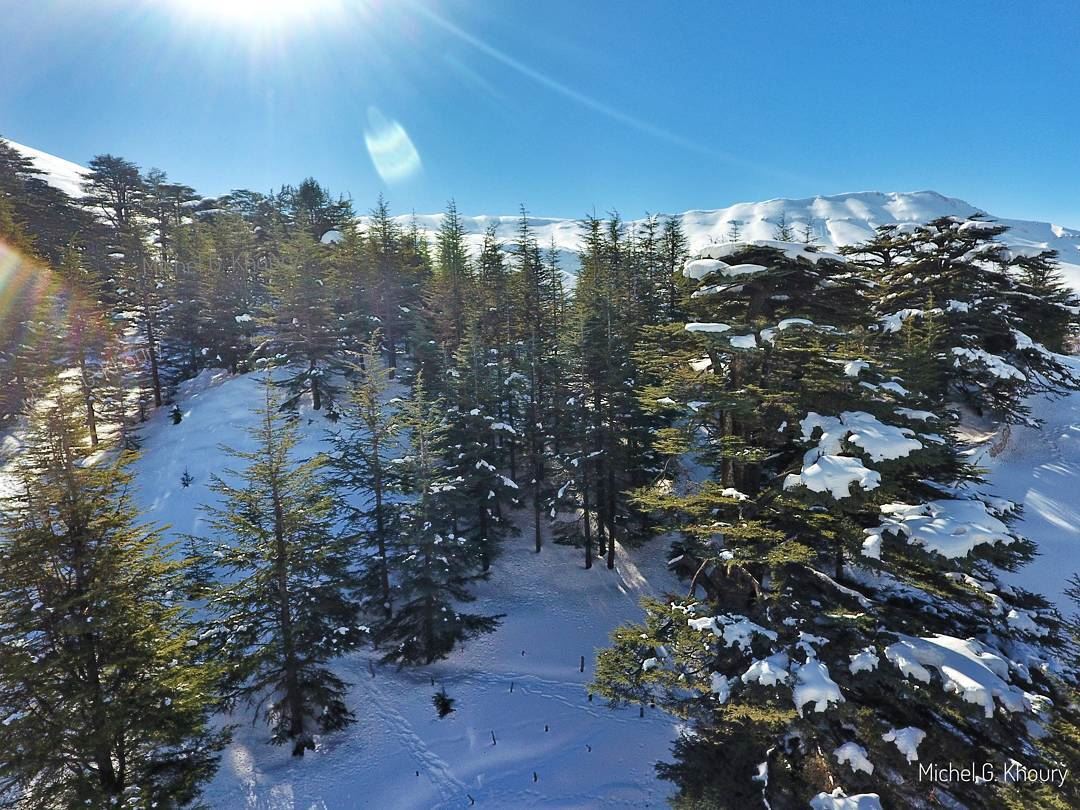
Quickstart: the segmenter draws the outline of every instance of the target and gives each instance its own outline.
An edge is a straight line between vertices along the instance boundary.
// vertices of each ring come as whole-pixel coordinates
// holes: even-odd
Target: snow
[[[87,169],[75,163],[18,143],[8,140],[7,145],[26,156],[31,158],[36,168],[45,173],[40,177],[48,183],[71,197],[79,197],[83,195],[82,186],[85,176],[89,173]]]
[[[744,616],[723,614],[714,617],[703,617],[688,620],[688,626],[695,630],[704,631],[709,630],[716,636],[722,639],[725,645],[750,649],[752,636],[756,634],[776,641],[777,634],[752,622]]]
[[[903,322],[913,317],[921,317],[925,312],[921,309],[907,308],[897,312],[881,317],[880,322],[882,326],[882,331],[886,333],[895,333],[901,330]]]
[[[686,323],[685,331],[696,332],[719,333],[728,331],[732,328],[729,325],[721,323],[697,322]]]
[[[1075,566],[1063,565],[1062,560],[1075,560],[1080,552],[1080,502],[1077,498],[1077,482],[1080,478],[1080,391],[1062,397],[1038,396],[1029,400],[1032,417],[1046,421],[1041,430],[1015,424],[1011,427],[1007,441],[994,441],[978,449],[971,461],[989,470],[989,480],[997,493],[1025,507],[1012,529],[1037,541],[1040,554],[1032,563],[1002,576],[1006,581],[1046,595],[1066,610],[1072,609],[1063,594]],[[1080,360],[1069,358],[1070,367],[1080,371]],[[991,453],[994,444],[1001,448]]]
[[[883,810],[878,794],[858,794],[847,797],[842,788],[837,787],[830,793],[820,792],[810,802],[811,810]]]
[[[730,696],[731,682],[727,677],[719,673],[713,672],[710,677],[710,690],[719,703],[726,703]]]
[[[698,281],[702,280],[729,267],[725,262],[713,259],[694,259],[685,263],[683,270],[683,274],[689,278]]]
[[[833,751],[833,757],[841,764],[848,764],[854,772],[862,771],[868,774],[872,774],[875,766],[870,762],[866,749],[854,742],[847,742]]]
[[[706,258],[723,259],[749,249],[765,247],[780,251],[788,258],[795,260],[805,259],[815,264],[823,259],[844,263],[846,260],[841,256],[799,243],[777,241],[772,239],[755,239],[750,241],[744,241],[707,246],[699,251],[699,255]],[[760,270],[766,269],[756,265],[737,265],[733,267],[756,267]],[[737,274],[725,271],[732,275]]]
[[[974,364],[978,364],[986,368],[992,375],[1002,379],[1016,379],[1022,381],[1026,380],[1026,376],[1020,370],[1008,363],[999,356],[980,349],[960,347],[953,347],[951,351],[955,358],[954,365],[958,367]]]
[[[757,347],[756,335],[752,334],[731,336],[729,342],[733,348],[748,349],[752,349]]]
[[[817,446],[808,450],[804,456],[802,472],[795,474],[789,474],[784,481],[785,490],[802,485],[814,492],[826,492],[838,499],[851,496],[851,484],[857,484],[866,492],[880,486],[880,473],[865,467],[860,459],[841,455],[845,441],[861,448],[870,459],[875,462],[903,457],[923,447],[912,430],[882,423],[874,416],[865,412],[847,412],[835,416],[829,416],[811,412],[801,421],[803,441],[810,441],[817,431],[822,431]]]
[[[880,662],[880,658],[873,648],[867,648],[854,655],[850,656],[849,670],[852,675],[875,670]]]
[[[816,448],[809,450],[804,458],[804,466],[800,474],[790,474],[786,477],[783,486],[785,490],[801,486],[818,493],[827,492],[835,499],[851,497],[851,484],[856,484],[865,491],[873,490],[880,485],[880,473],[865,467],[860,460],[851,457],[823,455]]]
[[[596,650],[608,644],[610,631],[621,622],[640,620],[640,597],[683,588],[666,568],[667,545],[658,541],[633,551],[619,548],[614,572],[599,565],[585,572],[579,550],[547,542],[541,555],[534,554],[530,536],[510,539],[487,581],[476,584],[476,612],[506,615],[497,631],[471,642],[437,665],[399,671],[378,665],[369,650],[336,660],[333,671],[352,684],[346,703],[356,711],[358,722],[344,731],[321,737],[317,750],[298,760],[287,749],[266,744],[267,729],[244,711],[225,719],[238,724],[235,736],[203,798],[210,808],[308,808],[391,807],[404,810],[469,806],[520,807],[662,806],[673,788],[656,778],[652,764],[668,757],[677,731],[674,720],[656,710],[614,711],[586,694]],[[208,488],[211,474],[226,475],[219,444],[252,450],[244,429],[255,422],[251,408],[262,400],[256,377],[208,371],[181,386],[179,405],[185,418],[174,426],[163,408],[143,428],[143,454],[135,463],[136,500],[150,522],[170,525],[168,539],[209,530],[197,506],[214,498]],[[326,450],[325,431],[331,425],[322,416],[302,409],[300,455]],[[454,714],[439,720],[430,699],[441,687],[456,701]],[[185,468],[195,478],[189,488],[179,486]],[[581,655],[586,657],[585,673],[578,672]]]
[[[812,703],[815,712],[825,712],[831,703],[843,703],[844,699],[837,684],[830,678],[828,670],[825,664],[815,659],[811,659],[798,667],[796,673],[796,683],[793,696],[796,709],[801,717],[805,705]]]
[[[892,729],[881,737],[883,741],[894,743],[902,755],[904,755],[910,764],[919,760],[917,749],[919,745],[926,736],[926,732],[915,727],[906,727],[901,729]]]
[[[871,460],[877,462],[900,458],[922,448],[922,443],[915,439],[913,430],[885,424],[869,413],[858,411],[844,411],[837,417],[810,412],[801,422],[803,441],[810,441],[816,430],[821,430],[818,448],[823,454],[834,455],[842,453],[844,441],[861,447]]]
[[[844,372],[846,376],[857,378],[862,371],[867,369],[871,366],[867,361],[859,359],[845,362]]]
[[[871,537],[879,537],[884,531],[905,536],[909,542],[949,558],[963,557],[969,554],[979,545],[1001,543],[1009,546],[1018,539],[987,504],[977,498],[957,498],[936,500],[916,505],[893,503],[882,505],[881,512],[887,518],[880,527],[866,530]]]
[[[911,420],[924,422],[937,419],[936,415],[929,411],[912,409],[904,407],[896,408],[894,412],[898,415]]]
[[[777,653],[765,659],[755,660],[741,677],[742,683],[757,683],[763,686],[774,686],[781,683],[786,683],[789,679],[789,660],[787,655],[783,653]]]
[[[930,668],[937,669],[945,692],[956,694],[965,701],[982,707],[987,718],[993,717],[996,701],[1006,712],[1030,712],[1038,696],[1031,696],[1009,682],[1009,664],[1005,659],[990,651],[979,641],[972,639],[965,640],[939,634],[923,638],[903,636],[902,640],[888,646],[885,651],[886,658],[898,667],[904,676],[926,684],[931,682]]]

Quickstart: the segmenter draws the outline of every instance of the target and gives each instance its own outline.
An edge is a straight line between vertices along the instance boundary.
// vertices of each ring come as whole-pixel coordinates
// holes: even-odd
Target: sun
[[[227,26],[253,29],[282,28],[292,24],[316,20],[330,14],[340,12],[345,4],[345,0],[182,0],[175,5],[188,17],[214,21]]]

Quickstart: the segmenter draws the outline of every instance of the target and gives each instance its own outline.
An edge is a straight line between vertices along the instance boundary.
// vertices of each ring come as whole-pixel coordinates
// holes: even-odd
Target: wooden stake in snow
[[[512,694],[514,690],[514,682],[512,681],[511,683],[509,692]]]
[[[580,663],[579,672],[584,673],[585,658],[586,657],[582,656],[580,658]]]
[[[533,780],[535,784],[538,780],[538,775],[534,770],[533,775]]]
[[[496,735],[495,734],[493,730],[491,732],[492,742],[493,740],[493,745],[497,745]]]

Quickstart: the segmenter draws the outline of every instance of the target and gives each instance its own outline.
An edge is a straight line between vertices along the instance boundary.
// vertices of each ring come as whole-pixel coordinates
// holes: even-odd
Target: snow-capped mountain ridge
[[[863,191],[796,199],[776,198],[758,202],[743,202],[712,210],[690,210],[679,214],[692,252],[711,244],[729,241],[733,222],[738,223],[740,240],[773,239],[782,217],[799,239],[808,223],[817,243],[824,249],[860,242],[872,236],[876,227],[888,223],[923,223],[942,216],[970,217],[980,214],[1010,227],[1001,240],[1015,251],[1034,252],[1050,249],[1059,251],[1065,277],[1073,288],[1080,290],[1080,229],[1047,222],[1002,218],[958,198],[947,196],[932,190],[908,192]],[[562,269],[572,274],[577,268],[576,254],[581,244],[580,219],[529,216],[527,220],[541,248],[556,247]],[[84,170],[80,165],[8,140],[10,145],[32,158],[48,182],[72,195],[77,195]],[[494,223],[498,239],[511,243],[520,228],[520,215],[475,215],[461,217],[471,249],[478,249],[487,228]],[[443,213],[414,215],[419,229],[434,234],[442,220]],[[415,219],[413,215],[400,215],[394,219],[406,227]],[[632,219],[630,226],[640,222]]]

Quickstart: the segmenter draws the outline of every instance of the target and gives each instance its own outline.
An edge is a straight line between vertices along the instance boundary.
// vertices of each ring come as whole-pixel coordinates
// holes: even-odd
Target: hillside
[[[800,199],[777,199],[736,204],[713,210],[691,210],[680,214],[692,253],[709,244],[725,242],[733,222],[738,223],[741,240],[771,239],[782,216],[796,234],[802,234],[808,220],[818,243],[826,248],[862,242],[872,236],[876,226],[889,223],[922,223],[943,216],[969,217],[981,213],[1010,227],[1002,241],[1018,252],[1036,252],[1050,248],[1059,251],[1063,274],[1074,289],[1080,289],[1080,229],[1044,222],[999,218],[961,199],[941,195],[935,191],[887,192],[868,191]],[[556,247],[563,271],[576,272],[576,253],[580,246],[580,229],[576,219],[529,216],[529,223],[541,248]],[[32,157],[49,182],[69,194],[77,195],[82,166],[9,140],[10,145]],[[519,215],[476,215],[461,217],[470,247],[477,250],[486,229],[494,223],[497,235],[505,242],[513,241],[520,225]],[[443,214],[416,214],[418,226],[429,233],[437,231]],[[413,217],[401,214],[395,219],[406,226]]]
[[[470,806],[470,797],[483,807],[660,807],[670,788],[655,779],[652,764],[668,755],[668,744],[676,734],[674,721],[658,711],[610,710],[601,699],[590,701],[584,686],[593,676],[595,650],[605,645],[610,629],[639,615],[638,598],[683,588],[666,569],[667,544],[661,541],[619,557],[616,570],[581,569],[579,551],[550,543],[538,557],[527,536],[510,540],[490,579],[478,588],[476,606],[485,613],[506,614],[497,632],[468,644],[436,665],[399,670],[377,664],[377,655],[366,651],[340,659],[333,668],[352,685],[347,701],[359,721],[345,733],[334,735],[303,760],[290,757],[288,747],[266,746],[266,729],[238,715],[239,730],[204,798],[214,808],[454,808]],[[257,420],[249,406],[259,395],[256,374],[239,377],[209,371],[183,385],[178,398],[184,421],[174,426],[163,409],[144,428],[143,452],[136,465],[137,499],[149,521],[170,526],[170,538],[208,531],[198,505],[215,499],[208,487],[211,474],[226,475],[219,446],[250,447],[245,430]],[[326,450],[326,419],[306,410],[303,453]],[[454,714],[438,720],[431,698],[442,687],[456,701]],[[189,488],[179,485],[185,469],[194,479]]]

